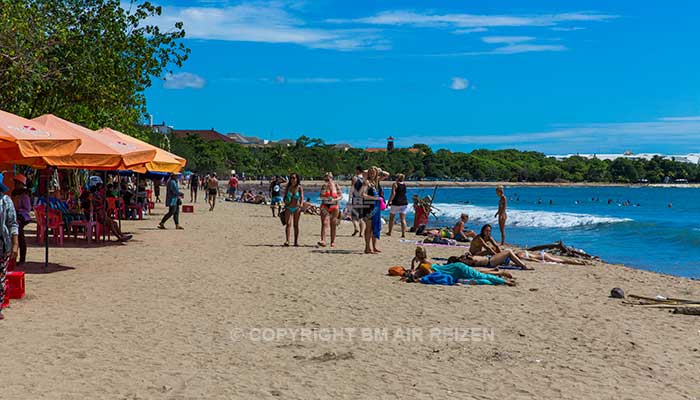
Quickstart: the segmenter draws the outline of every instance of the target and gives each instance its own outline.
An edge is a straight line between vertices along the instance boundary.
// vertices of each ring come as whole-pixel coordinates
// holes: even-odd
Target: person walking
[[[289,175],[289,181],[286,187],[285,194],[283,199],[285,206],[285,225],[286,241],[283,246],[289,246],[292,224],[294,229],[294,246],[298,248],[299,230],[299,222],[302,211],[302,206],[304,198],[304,194],[299,175],[296,172]]]
[[[19,245],[19,225],[17,221],[14,205],[10,197],[5,194],[10,190],[3,182],[4,175],[0,172],[0,320],[4,319],[1,306],[4,302],[6,294],[5,287],[7,268],[10,260],[17,257]]]
[[[166,229],[164,224],[172,217],[178,230],[184,229],[179,223],[179,208],[183,194],[179,191],[179,187],[175,175],[171,173],[166,184],[167,188],[166,193],[166,204],[168,207],[168,212],[163,217],[157,229]]]
[[[365,222],[361,217],[363,205],[363,200],[361,194],[364,181],[364,171],[361,166],[357,166],[355,173],[351,181],[351,186],[350,205],[349,203],[351,218],[354,228],[353,237],[359,233],[359,237],[362,238],[365,230]]]
[[[399,214],[401,226],[401,237],[405,239],[405,233],[407,224],[406,221],[406,212],[408,207],[408,203],[406,191],[405,176],[404,174],[397,174],[396,180],[392,186],[392,192],[387,205],[391,205],[389,219],[387,236],[391,236],[394,223],[395,214]]]
[[[326,225],[330,225],[330,247],[335,247],[335,243],[337,227],[340,220],[340,207],[339,203],[342,198],[342,190],[338,183],[334,181],[332,172],[327,172],[324,177],[324,183],[320,192],[321,203],[320,208],[321,230],[321,238],[317,245],[322,247],[326,247]]]
[[[285,182],[284,178],[280,178],[276,174],[271,181],[269,189],[269,194],[271,199],[271,203],[272,216],[275,217],[281,212],[281,208],[283,203],[283,199],[281,193],[281,185]]]
[[[507,219],[507,201],[506,197],[504,193],[504,187],[500,184],[496,189],[496,193],[499,197],[498,210],[494,217],[498,217],[498,222],[501,235],[501,240],[500,244],[503,245],[505,244],[505,226]]]
[[[220,193],[219,182],[217,178],[217,173],[212,173],[207,183],[208,202],[210,206],[209,211],[213,211],[215,207],[217,198]]]
[[[192,202],[196,203],[197,201],[198,187],[199,189],[200,180],[199,176],[196,175],[198,174],[192,174],[189,181],[190,191],[190,202]]]

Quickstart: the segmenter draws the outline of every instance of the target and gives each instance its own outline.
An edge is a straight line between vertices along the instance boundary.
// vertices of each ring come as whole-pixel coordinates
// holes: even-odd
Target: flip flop
[[[321,247],[326,247],[326,246],[325,242],[320,241],[316,243],[318,244],[317,245]]]

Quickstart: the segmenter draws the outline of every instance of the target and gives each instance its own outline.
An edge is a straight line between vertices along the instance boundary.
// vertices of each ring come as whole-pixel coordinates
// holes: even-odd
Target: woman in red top
[[[328,222],[330,225],[330,230],[331,240],[330,247],[335,247],[335,243],[337,227],[340,220],[340,208],[339,204],[342,197],[342,192],[340,186],[334,181],[332,172],[327,172],[324,177],[325,182],[321,189],[320,197],[321,197],[320,215],[321,221],[321,239],[318,243],[318,246],[325,247],[326,230],[325,227]]]

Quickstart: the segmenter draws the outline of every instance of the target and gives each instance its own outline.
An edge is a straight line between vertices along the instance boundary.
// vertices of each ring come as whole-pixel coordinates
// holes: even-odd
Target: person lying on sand
[[[503,285],[514,286],[515,282],[512,276],[506,272],[490,270],[478,270],[469,266],[462,262],[451,260],[448,264],[444,265],[433,264],[431,260],[427,257],[427,253],[424,247],[417,247],[415,251],[415,256],[411,263],[411,269],[405,278],[407,282],[413,282],[418,281],[423,277],[429,275],[434,272],[440,272],[451,276],[459,284],[466,284],[477,285],[481,284],[492,285]]]
[[[481,256],[494,255],[502,252],[502,249],[491,235],[492,228],[490,224],[486,224],[481,229],[480,233],[472,239],[469,252],[476,256]]]
[[[562,264],[583,265],[587,265],[586,261],[574,259],[566,259],[553,256],[543,251],[539,252],[539,256],[538,258],[537,253],[533,254],[526,250],[522,251],[516,252],[516,254],[521,260],[542,263],[557,263]]]
[[[527,266],[512,250],[508,249],[500,252],[494,255],[480,256],[471,254],[468,250],[464,255],[464,263],[470,266],[480,266],[490,268],[495,268],[501,266],[506,266],[512,264],[524,270],[534,270],[534,268]]]

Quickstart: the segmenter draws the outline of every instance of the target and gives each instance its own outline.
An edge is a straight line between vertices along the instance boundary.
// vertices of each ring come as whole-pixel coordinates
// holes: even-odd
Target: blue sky
[[[147,93],[148,107],[155,120],[182,129],[216,129],[221,132],[237,132],[269,139],[295,138],[302,135],[322,138],[331,143],[345,142],[359,147],[383,145],[385,137],[393,134],[401,147],[423,142],[437,148],[466,151],[476,148],[513,148],[542,151],[549,154],[580,153],[618,153],[624,151],[674,153],[700,152],[700,53],[696,48],[700,32],[700,1],[678,0],[666,5],[655,1],[435,1],[283,1],[162,1],[163,16],[151,21],[165,27],[184,21],[192,54],[186,65],[164,81],[157,81]]]

